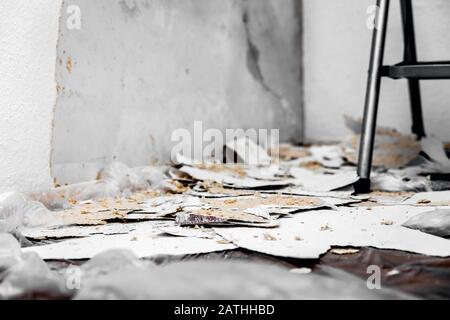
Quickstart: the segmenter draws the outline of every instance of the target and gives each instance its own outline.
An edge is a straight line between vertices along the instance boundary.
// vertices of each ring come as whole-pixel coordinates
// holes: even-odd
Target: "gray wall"
[[[55,112],[52,165],[53,175],[61,184],[94,178],[99,168],[114,159],[124,162],[131,166],[143,165],[168,159],[173,145],[170,140],[171,131],[178,128],[192,129],[194,120],[203,120],[205,128],[280,128],[282,140],[300,140],[302,136],[301,38],[300,1],[292,0],[66,0],[64,6],[76,4],[82,9],[82,30],[68,30],[62,22],[58,50],[57,77],[59,92]]]
[[[371,32],[365,25],[369,16],[366,11],[369,5],[375,4],[375,0],[304,0],[305,34],[304,38],[305,58],[305,109],[306,139],[311,140],[339,141],[348,133],[343,122],[343,113],[358,117],[362,117]],[[419,60],[450,60],[450,0],[413,0],[416,16]],[[450,141],[450,81],[428,81],[422,83],[425,118],[427,131],[446,141]],[[382,85],[382,94],[380,103],[379,124],[396,127],[402,131],[409,132],[411,127],[406,81],[384,79]],[[392,0],[391,7],[385,62],[390,63],[400,62],[403,52],[400,19],[399,1]]]

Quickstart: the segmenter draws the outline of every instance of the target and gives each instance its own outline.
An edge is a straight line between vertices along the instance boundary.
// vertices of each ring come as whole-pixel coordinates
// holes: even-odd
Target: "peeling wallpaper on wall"
[[[301,37],[300,5],[297,0],[84,0],[75,0],[70,2],[81,7],[82,30],[69,30],[62,25],[58,49],[57,79],[59,92],[55,113],[54,150],[52,161],[54,176],[62,183],[94,178],[98,170],[111,160],[119,160],[131,166],[144,165],[154,161],[166,161],[174,144],[170,140],[170,133],[177,128],[193,129],[194,120],[202,120],[205,128],[280,128],[283,140],[302,140]]]
[[[0,160],[0,192],[11,190],[25,191],[49,188],[52,184],[50,169],[50,163],[53,111],[56,99],[55,67],[59,17],[62,0],[42,0],[38,1],[22,0],[1,0],[0,5]]]

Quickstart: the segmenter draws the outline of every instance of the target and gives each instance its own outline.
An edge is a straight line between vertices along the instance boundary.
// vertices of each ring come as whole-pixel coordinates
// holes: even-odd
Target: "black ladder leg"
[[[404,42],[405,45],[404,50],[404,62],[410,64],[416,63],[417,59],[415,35],[413,14],[413,10],[411,0],[401,0],[401,7]],[[425,131],[423,121],[420,87],[418,79],[408,79],[409,93],[413,126],[412,124],[412,131],[419,139],[425,136]]]
[[[362,131],[360,144],[358,166],[358,172],[359,180],[355,185],[355,193],[366,193],[370,191],[370,176],[374,143],[380,89],[381,81],[381,69],[383,61],[386,33],[390,0],[377,0],[378,11],[373,32],[368,78]]]

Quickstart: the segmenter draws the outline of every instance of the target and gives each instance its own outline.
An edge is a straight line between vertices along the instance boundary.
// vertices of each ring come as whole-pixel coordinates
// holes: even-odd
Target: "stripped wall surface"
[[[58,48],[57,79],[59,91],[55,114],[52,166],[53,174],[60,184],[95,178],[98,170],[111,161],[118,160],[132,166],[168,161],[172,145],[171,132],[178,128],[193,129],[194,120],[203,121],[204,128],[280,128],[282,140],[302,140],[301,38],[300,1],[292,0],[65,0],[64,14],[69,6],[78,5],[82,19],[81,29],[68,29],[66,23],[62,23]]]

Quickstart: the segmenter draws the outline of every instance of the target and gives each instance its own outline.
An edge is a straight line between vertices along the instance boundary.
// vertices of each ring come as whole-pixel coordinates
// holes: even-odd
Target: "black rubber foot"
[[[370,190],[371,184],[370,179],[364,179],[360,178],[354,185],[355,194],[366,194],[371,192],[371,188]]]

